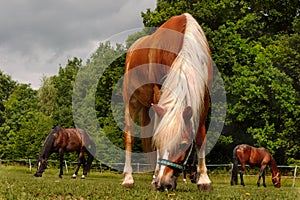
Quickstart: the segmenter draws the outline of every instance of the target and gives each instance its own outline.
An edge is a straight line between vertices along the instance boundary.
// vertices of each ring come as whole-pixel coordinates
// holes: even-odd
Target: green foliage
[[[0,70],[0,126],[5,122],[5,118],[3,117],[5,109],[4,106],[3,102],[8,99],[9,96],[12,92],[16,84],[17,83],[13,81],[10,76],[3,74],[2,70],[1,72]]]
[[[187,12],[191,13],[197,20],[204,30],[207,36],[210,45],[213,58],[225,82],[227,101],[227,110],[226,123],[221,138],[210,154],[208,159],[216,161],[215,157],[220,157],[217,152],[221,151],[223,155],[232,154],[232,150],[235,145],[241,143],[247,143],[257,146],[264,146],[272,152],[280,163],[286,163],[290,157],[300,161],[300,143],[298,138],[299,122],[299,65],[299,12],[299,1],[295,0],[289,1],[234,1],[230,0],[216,1],[175,1],[159,0],[157,4],[157,8],[153,11],[148,10],[142,14],[145,26],[159,26],[172,16]],[[228,160],[224,155],[223,159]],[[282,154],[283,150],[286,154]]]
[[[68,63],[65,68],[60,67],[59,71],[57,76],[52,77],[51,83],[52,83],[56,90],[55,95],[56,98],[55,103],[56,101],[54,112],[53,120],[54,126],[59,125],[60,125],[64,127],[70,127],[68,128],[74,127],[72,107],[72,98],[73,88],[76,76],[80,66],[82,65],[82,60],[75,57],[73,60],[68,60]]]
[[[10,159],[31,158],[35,158],[34,152],[39,153],[42,141],[41,133],[50,126],[51,127],[52,123],[51,118],[47,117],[42,113],[38,111],[37,100],[37,92],[31,89],[27,84],[21,84],[16,86],[14,90],[7,100],[4,101],[5,113],[5,123],[1,127],[1,137],[2,141],[0,145],[1,153],[0,158]]]

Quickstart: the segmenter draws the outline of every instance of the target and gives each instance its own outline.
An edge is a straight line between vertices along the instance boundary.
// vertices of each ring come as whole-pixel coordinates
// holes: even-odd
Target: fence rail
[[[97,161],[94,161],[92,166],[102,172],[104,167],[105,168],[110,170],[118,168],[119,169],[124,167],[125,163],[110,163],[104,164],[99,161],[95,160]],[[0,167],[6,163],[18,163],[24,165],[29,165],[29,169],[31,172],[33,167],[37,161],[36,159],[24,159],[6,160],[0,159]],[[278,165],[277,167],[279,168],[292,170],[292,175],[288,176],[286,175],[281,177],[289,178],[293,179],[292,182],[292,187],[295,187],[295,180],[300,178],[299,172],[297,171],[300,166],[295,165],[295,166]],[[142,173],[146,171],[152,171],[153,167],[153,166],[149,164],[137,163],[132,163],[133,168],[134,168],[137,173]],[[232,168],[232,164],[208,164],[206,165],[209,170],[213,170],[213,168],[217,168],[221,167]],[[67,161],[65,160],[64,162],[67,173],[69,172],[69,167],[77,164],[77,162],[73,162]],[[55,165],[59,163],[59,161],[55,160],[48,160],[48,163],[50,163]]]

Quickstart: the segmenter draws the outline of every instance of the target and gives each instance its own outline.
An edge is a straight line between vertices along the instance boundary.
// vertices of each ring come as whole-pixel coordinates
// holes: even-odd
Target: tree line
[[[264,146],[269,150],[280,164],[300,164],[300,139],[299,135],[300,121],[300,67],[300,39],[299,0],[272,0],[265,2],[251,0],[241,1],[233,0],[191,1],[179,0],[157,0],[157,6],[155,10],[148,10],[142,14],[143,22],[145,27],[158,27],[172,16],[181,14],[185,12],[192,14],[204,30],[211,48],[212,57],[222,77],[225,87],[227,104],[226,121],[219,140],[208,156],[208,162],[215,163],[226,163],[231,162],[233,149],[236,144],[245,143],[256,146]],[[84,65],[80,58],[73,58],[64,66],[60,66],[58,74],[50,77],[43,77],[41,87],[37,90],[33,90],[29,84],[20,84],[4,73],[0,71],[0,159],[34,158],[40,151],[42,145],[49,132],[57,125],[68,127],[79,125],[90,127],[91,132],[97,131],[92,122],[95,115],[99,126],[110,141],[120,148],[124,148],[122,128],[122,106],[117,105],[121,99],[121,93],[117,84],[123,75],[126,49],[138,38],[147,33],[147,29],[128,37],[126,45],[113,45],[108,42],[99,44],[98,48]],[[113,150],[102,144],[104,138],[96,137],[100,150],[107,153],[101,154],[104,159],[109,159]],[[134,151],[142,151],[138,139],[134,146]],[[115,93],[117,103],[111,107],[112,93]],[[118,120],[113,112],[117,112]],[[75,101],[79,99],[84,101]]]

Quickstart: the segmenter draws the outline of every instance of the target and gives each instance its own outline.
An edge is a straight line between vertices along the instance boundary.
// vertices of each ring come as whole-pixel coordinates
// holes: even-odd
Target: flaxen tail
[[[237,185],[238,183],[238,161],[237,152],[238,146],[234,148],[233,153],[233,163],[231,175],[231,185]]]

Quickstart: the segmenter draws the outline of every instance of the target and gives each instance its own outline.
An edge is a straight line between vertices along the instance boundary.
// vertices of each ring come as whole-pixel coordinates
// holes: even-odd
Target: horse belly
[[[81,148],[81,144],[76,141],[70,141],[68,145],[66,146],[66,150],[69,151],[76,151],[80,149]]]

